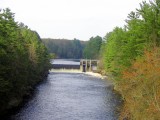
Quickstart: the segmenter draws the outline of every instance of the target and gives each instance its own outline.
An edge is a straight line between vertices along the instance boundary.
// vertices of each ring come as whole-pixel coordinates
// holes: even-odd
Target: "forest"
[[[102,38],[99,36],[95,36],[97,37],[91,37],[89,41],[87,41],[87,43],[83,51],[83,58],[88,59],[98,59],[100,51],[100,50],[102,43]]]
[[[37,32],[31,30],[26,26],[22,23],[19,23],[14,20],[14,13],[12,13],[10,9],[6,9],[0,10],[0,107],[0,116],[6,114],[6,111],[12,108],[19,106],[22,102],[24,97],[29,96],[33,88],[36,84],[44,79],[44,78],[48,73],[48,69],[50,68],[49,55],[46,48],[42,43],[42,41]]]
[[[49,52],[50,53],[54,53],[56,58],[63,58],[78,59],[82,58],[82,56],[83,50],[86,44],[86,41],[81,41],[77,39],[72,40],[62,39],[44,39],[46,38],[42,39],[42,41],[45,45],[47,48]]]
[[[100,52],[100,56],[101,62],[100,67],[102,74],[107,74],[110,78],[114,80],[115,85],[115,89],[121,94],[124,104],[121,111],[120,120],[142,120],[140,119],[147,120],[158,120],[160,117],[160,0],[155,0],[153,1],[140,3],[140,8],[133,11],[128,14],[124,27],[115,27],[112,32],[107,33],[102,44]]]
[[[99,68],[100,73],[108,76],[108,78],[114,81],[114,89],[122,95],[123,105],[120,109],[120,120],[141,120],[142,118],[145,120],[158,120],[160,117],[160,0],[154,0],[147,2],[143,1],[138,9],[129,13],[125,21],[125,25],[122,27],[116,27],[111,31],[107,33],[105,37],[95,36],[97,37],[92,37],[87,41],[81,41],[77,39],[72,40],[62,39],[41,39],[37,32],[30,29],[22,23],[19,23],[14,20],[14,14],[8,9],[0,10],[0,83],[0,114],[4,114],[7,110],[13,107],[18,106],[23,99],[23,97],[28,95],[33,88],[34,85],[43,80],[50,67],[50,62],[49,64],[50,57],[49,52],[57,58],[69,58],[78,59],[82,58],[93,59],[100,59]]]
[[[60,39],[41,39],[38,33],[28,28],[25,24],[21,23],[15,21],[15,17],[9,8],[5,8],[7,9],[0,10],[0,89],[0,116],[4,115],[10,110],[20,105],[26,97],[31,95],[35,85],[40,82],[46,77],[51,66],[50,61],[51,57],[62,58],[70,58],[74,59],[87,58],[97,58],[100,47],[102,42],[102,38],[98,36],[97,37],[93,37],[88,41],[81,41],[76,39],[72,40]],[[90,49],[93,49],[92,54],[90,50]]]
[[[6,8],[7,9],[0,10],[0,89],[0,116],[5,115],[7,111],[18,106],[23,102],[24,98],[30,95],[35,85],[43,80],[48,73],[48,71],[51,67],[50,62],[51,57],[62,58],[70,58],[75,59],[86,58],[97,58],[98,56],[98,52],[100,48],[102,42],[102,38],[98,36],[97,37],[93,37],[88,41],[81,41],[76,39],[72,40],[60,39],[41,39],[37,32],[30,29],[22,23],[16,22],[15,19],[14,13],[12,13],[10,9]],[[90,49],[95,50],[93,53],[90,53]]]
[[[85,58],[90,59],[94,59],[98,58],[100,49],[101,47],[102,42],[102,38],[99,36],[95,36],[97,37],[92,37],[87,41],[81,41],[77,39],[72,40],[62,39],[42,39],[42,41],[45,45],[47,48],[49,52],[50,53],[55,54],[55,58],[61,58],[78,59]]]

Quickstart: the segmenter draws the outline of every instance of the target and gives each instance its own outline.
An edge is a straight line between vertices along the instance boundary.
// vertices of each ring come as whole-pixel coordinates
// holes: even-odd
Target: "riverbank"
[[[31,100],[35,93],[35,91],[36,87],[40,85],[41,83],[42,85],[44,81],[45,82],[47,78],[49,72],[47,71],[43,74],[44,75],[38,78],[40,79],[37,79],[37,80],[34,84],[29,86],[29,87],[26,88],[25,92],[24,92],[19,96],[17,98],[11,99],[7,107],[7,109],[6,109],[2,112],[0,114],[0,118],[3,120],[10,120],[10,118],[13,114],[14,115],[22,109],[27,103],[27,102]]]

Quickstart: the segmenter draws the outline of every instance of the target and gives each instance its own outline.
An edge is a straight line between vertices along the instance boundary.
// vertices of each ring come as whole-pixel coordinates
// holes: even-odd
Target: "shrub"
[[[143,57],[139,58],[135,61],[131,67],[126,70],[124,70],[122,76],[122,80],[117,83],[117,88],[120,92],[121,93],[123,98],[124,98],[124,104],[123,109],[121,113],[120,119],[128,119],[143,120],[141,119],[148,120],[158,120],[160,117],[160,48],[156,47],[153,48],[155,49],[149,50],[145,50],[144,55]]]

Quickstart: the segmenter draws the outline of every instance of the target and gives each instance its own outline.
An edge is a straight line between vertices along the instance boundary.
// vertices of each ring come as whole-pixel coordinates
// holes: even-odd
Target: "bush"
[[[124,71],[123,72],[122,76],[122,80],[118,82],[117,86],[118,92],[119,90],[122,95],[125,103],[122,111],[120,119],[129,118],[127,119],[143,120],[141,119],[148,120],[158,120],[160,117],[160,48],[156,47],[154,49],[150,50],[145,50],[144,55],[143,57],[139,58],[135,61],[131,67]]]

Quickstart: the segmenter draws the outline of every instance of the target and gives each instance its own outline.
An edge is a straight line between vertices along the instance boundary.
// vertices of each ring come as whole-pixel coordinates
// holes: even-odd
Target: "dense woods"
[[[31,30],[26,26],[22,23],[15,22],[14,18],[14,14],[7,8],[8,9],[0,10],[0,107],[0,115],[4,114],[8,109],[18,106],[22,101],[24,96],[29,95],[34,85],[41,81],[47,73],[50,65],[49,62],[49,56],[45,47],[42,43],[42,42],[37,32]]]
[[[107,34],[104,39],[103,43],[101,47],[101,63],[100,67],[104,70],[103,73],[105,73],[111,77],[114,77],[115,83],[115,87],[121,94],[124,101],[124,105],[121,114],[120,119],[125,120],[123,119],[142,120],[158,120],[160,117],[160,0],[153,0],[148,3],[143,1],[140,5],[140,8],[133,11],[129,14],[126,20],[126,24],[123,28],[117,27],[112,31]]]
[[[101,46],[102,42],[102,38],[99,36],[95,36],[97,37],[91,37],[89,41],[87,41],[87,43],[83,51],[83,58],[84,58],[87,59],[85,58],[90,59],[97,59],[99,57],[99,53]]]
[[[84,58],[91,59],[95,59],[99,57],[99,53],[101,46],[102,42],[102,38],[99,36],[95,36],[97,37],[91,37],[90,40],[86,41],[81,41],[76,39],[72,40],[62,39],[42,39],[43,42],[47,48],[50,53],[55,54],[56,58],[62,58],[79,59]]]
[[[135,120],[158,120],[160,117],[160,0],[152,0],[149,2],[143,2],[140,4],[140,8],[129,13],[124,27],[115,27],[111,32],[107,33],[103,39],[99,36],[91,37],[89,41],[81,41],[76,39],[72,40],[60,39],[41,39],[36,31],[32,31],[22,23],[15,22],[13,13],[9,9],[1,10],[0,13],[0,107],[0,115],[5,113],[6,110],[16,106],[22,101],[24,96],[28,95],[34,85],[43,79],[47,72],[50,66],[49,61],[49,55],[47,51],[50,53],[55,54],[56,58],[67,58],[78,59],[82,58],[93,59],[100,59],[99,70],[100,68],[101,73],[105,74],[114,79],[115,84],[115,88],[122,96],[124,103],[120,117],[121,120],[125,119],[128,120],[132,119]]]
[[[78,59],[82,58],[83,54],[83,50],[86,44],[86,41],[81,41],[76,39],[72,40],[62,39],[42,39],[43,42],[47,48],[50,53],[54,53],[57,59],[58,58],[67,58]]]

